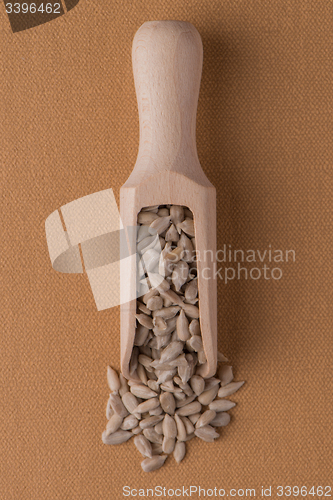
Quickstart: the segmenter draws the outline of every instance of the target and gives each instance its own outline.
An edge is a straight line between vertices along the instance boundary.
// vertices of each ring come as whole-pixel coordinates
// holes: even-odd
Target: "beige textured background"
[[[50,23],[13,35],[2,3],[0,7],[1,197],[1,314],[0,359],[1,392],[0,445],[0,500],[122,499],[121,488],[126,484],[136,487],[162,485],[172,487],[195,484],[205,487],[256,488],[259,497],[261,485],[332,486],[332,298],[332,271],[333,147],[332,138],[333,2],[325,0],[256,0],[160,1],[112,2],[104,0],[82,0],[71,12]],[[135,32],[144,21],[159,19],[190,20],[203,36],[204,64],[198,114],[197,137],[199,157],[207,175],[218,191],[218,245],[229,244],[238,249],[295,249],[297,262],[282,264],[282,280],[219,282],[219,344],[234,366],[235,377],[247,383],[233,398],[239,404],[231,411],[232,422],[215,445],[192,440],[185,460],[179,467],[171,458],[163,469],[149,476],[140,471],[140,457],[132,443],[110,448],[101,443],[107,397],[106,364],[119,365],[119,310],[97,312],[85,275],[62,275],[51,270],[43,224],[48,215],[63,204],[93,192],[112,187],[117,196],[135,162],[138,143],[138,120],[131,65],[131,43]]]

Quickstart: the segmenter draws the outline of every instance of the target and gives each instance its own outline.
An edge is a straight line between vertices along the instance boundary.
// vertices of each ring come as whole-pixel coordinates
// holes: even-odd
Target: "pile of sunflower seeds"
[[[186,452],[186,442],[196,436],[204,441],[212,442],[220,436],[216,429],[227,425],[230,420],[229,410],[236,405],[225,398],[238,390],[244,382],[233,382],[233,373],[231,365],[221,364],[215,377],[204,379],[197,373],[197,369],[206,362],[199,321],[199,304],[193,217],[192,212],[186,207],[171,205],[144,208],[138,215],[137,250],[138,258],[138,275],[137,324],[133,349],[129,367],[131,376],[139,381],[129,381],[108,366],[107,378],[111,393],[108,400],[106,414],[108,422],[101,440],[106,444],[120,444],[134,436],[134,445],[145,458],[141,464],[145,472],[155,471],[163,465],[168,455],[173,453],[175,460],[180,463]],[[223,363],[229,361],[218,352],[218,362]]]

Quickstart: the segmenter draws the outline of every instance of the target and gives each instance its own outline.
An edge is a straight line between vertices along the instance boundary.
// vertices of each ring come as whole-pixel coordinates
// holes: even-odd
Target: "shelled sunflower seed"
[[[236,392],[245,382],[234,382],[232,366],[222,364],[229,361],[223,354],[218,353],[219,366],[216,377],[204,379],[196,371],[206,360],[199,319],[200,302],[196,261],[195,237],[195,226],[192,213],[187,207],[172,205],[161,205],[142,209],[138,216],[137,248],[138,262],[138,293],[136,318],[137,324],[133,349],[129,369],[133,380],[127,381],[121,373],[119,379],[116,371],[108,366],[107,379],[111,393],[108,400],[106,413],[108,422],[101,438],[105,444],[120,444],[134,436],[135,446],[144,458],[141,464],[144,471],[148,472],[156,470],[163,466],[168,455],[172,454],[178,464],[186,455],[186,442],[196,436],[204,441],[213,442],[219,435],[216,429],[226,426],[230,420],[230,415],[226,412],[236,404],[223,398]]]

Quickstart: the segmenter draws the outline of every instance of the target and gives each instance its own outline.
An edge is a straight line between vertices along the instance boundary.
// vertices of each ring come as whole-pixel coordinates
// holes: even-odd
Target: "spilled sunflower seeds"
[[[137,247],[138,261],[138,293],[136,319],[137,323],[134,343],[129,369],[133,380],[128,381],[111,367],[107,368],[107,379],[110,391],[106,409],[107,424],[102,436],[103,443],[112,445],[124,443],[132,437],[136,448],[143,457],[141,464],[143,471],[151,472],[161,468],[170,454],[179,463],[184,459],[186,452],[186,442],[196,437],[207,442],[212,442],[219,437],[218,428],[227,426],[230,421],[229,410],[237,404],[224,398],[234,394],[245,382],[234,382],[232,367],[223,363],[229,362],[223,354],[218,353],[219,366],[216,376],[204,379],[196,371],[206,360],[199,319],[200,302],[196,262],[195,237],[195,226],[192,213],[188,208],[174,205],[163,205],[143,208],[138,215]]]

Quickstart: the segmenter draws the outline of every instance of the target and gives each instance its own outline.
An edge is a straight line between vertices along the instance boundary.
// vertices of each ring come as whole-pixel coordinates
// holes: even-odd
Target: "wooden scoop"
[[[204,377],[211,377],[216,373],[217,351],[217,300],[215,271],[216,265],[216,191],[203,172],[198,158],[195,139],[197,106],[202,68],[202,40],[196,28],[188,22],[174,21],[154,21],[144,23],[135,34],[132,51],[133,70],[138,104],[140,129],[140,140],[138,156],[132,173],[120,191],[120,214],[124,228],[136,226],[138,213],[144,207],[165,204],[184,205],[193,212],[196,239],[200,322],[203,345],[207,360],[197,371]],[[135,334],[136,322],[136,300],[132,299],[121,305],[121,368],[125,377],[134,380],[138,379],[136,372],[130,375],[129,366]],[[121,271],[121,291],[124,303],[136,287],[136,262],[134,258]],[[128,231],[128,243],[135,247],[135,233]]]

